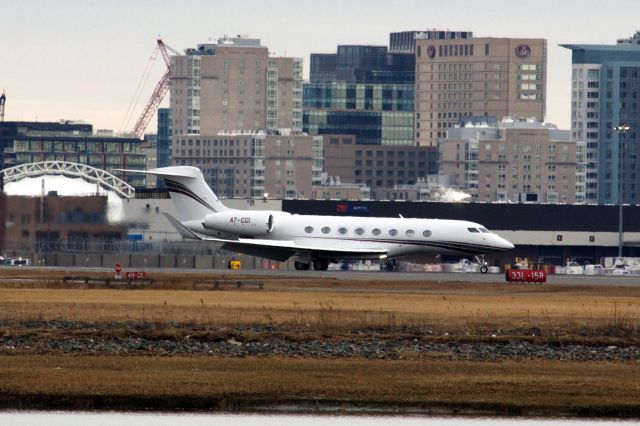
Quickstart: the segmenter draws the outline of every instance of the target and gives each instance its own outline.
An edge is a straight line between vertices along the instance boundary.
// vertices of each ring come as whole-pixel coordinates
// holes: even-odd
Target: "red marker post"
[[[120,274],[122,270],[122,267],[120,263],[116,263],[115,266],[115,278],[117,279],[121,278]]]
[[[506,282],[516,282],[539,283],[546,283],[546,271],[542,270],[513,269],[505,271]]]

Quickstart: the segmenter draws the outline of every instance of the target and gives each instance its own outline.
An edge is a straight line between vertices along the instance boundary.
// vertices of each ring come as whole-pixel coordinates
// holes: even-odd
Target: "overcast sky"
[[[225,35],[246,34],[259,39],[275,54],[302,57],[307,75],[309,54],[313,52],[335,52],[337,44],[364,44],[387,45],[390,31],[433,29],[470,30],[477,36],[546,38],[548,42],[547,120],[569,129],[571,60],[569,51],[556,46],[561,43],[614,44],[617,38],[629,36],[640,28],[640,0],[487,0],[483,1],[441,0],[294,0],[179,0],[99,0],[0,0],[0,90],[6,90],[7,99],[5,121],[56,121],[60,119],[77,119],[92,123],[95,128],[120,129],[128,107],[159,35],[177,51]],[[164,71],[160,57],[156,62],[137,110],[137,115]],[[155,132],[155,119],[147,130]]]

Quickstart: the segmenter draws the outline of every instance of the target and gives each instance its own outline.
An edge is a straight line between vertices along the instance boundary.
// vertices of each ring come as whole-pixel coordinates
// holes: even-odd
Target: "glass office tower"
[[[390,53],[386,46],[374,46],[340,45],[336,54],[311,54],[310,83],[304,85],[303,98],[303,130],[313,135],[332,134],[347,134],[356,135],[356,144],[399,145],[410,145],[414,144],[413,135],[414,89],[415,75],[415,56],[410,53]]]
[[[640,127],[640,45],[632,43],[620,43],[616,45],[561,45],[572,51],[572,136],[575,140],[587,142],[587,201],[605,204],[618,202],[620,189],[623,203],[636,204],[640,202],[640,171],[637,167],[640,150],[638,143],[638,131]],[[622,124],[628,125],[629,130],[625,132],[618,132],[614,129]]]

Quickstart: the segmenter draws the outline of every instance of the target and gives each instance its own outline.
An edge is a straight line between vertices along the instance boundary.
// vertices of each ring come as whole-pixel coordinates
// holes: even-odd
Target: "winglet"
[[[163,213],[183,238],[190,239],[203,240],[203,238],[199,236],[190,230],[186,227],[179,221],[168,213]]]

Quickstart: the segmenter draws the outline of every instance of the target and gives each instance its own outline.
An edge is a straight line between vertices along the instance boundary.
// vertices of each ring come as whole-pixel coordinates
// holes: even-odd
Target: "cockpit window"
[[[480,233],[480,231],[476,228],[467,228],[469,232],[474,233]]]
[[[479,230],[483,233],[489,233],[491,232],[487,229],[483,227],[480,227]]]

